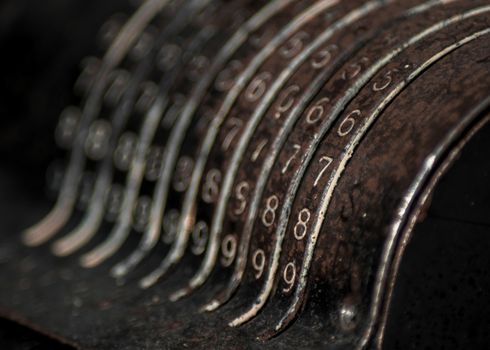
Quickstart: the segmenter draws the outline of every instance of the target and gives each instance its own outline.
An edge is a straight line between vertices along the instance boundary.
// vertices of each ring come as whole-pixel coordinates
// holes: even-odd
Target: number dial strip
[[[75,89],[84,97],[80,107],[69,107],[63,112],[55,134],[59,147],[77,153],[83,147],[85,160],[76,165],[83,171],[76,182],[80,210],[92,226],[83,240],[64,228],[62,219],[50,228],[43,224],[25,236],[27,244],[39,245],[63,230],[52,248],[57,255],[71,255],[97,234],[97,245],[80,257],[83,266],[92,268],[111,258],[104,271],[129,280],[117,295],[158,295],[157,301],[146,301],[145,313],[184,305],[186,316],[213,320],[214,328],[226,324],[245,331],[247,337],[290,339],[309,330],[307,343],[335,347],[343,344],[358,349],[366,348],[375,338],[381,345],[383,332],[377,321],[390,311],[382,296],[394,286],[385,284],[398,233],[412,210],[396,211],[408,200],[415,200],[424,183],[417,181],[419,172],[434,173],[443,157],[440,148],[449,137],[463,137],[467,126],[472,123],[472,110],[488,97],[490,5],[485,1],[339,1],[329,0],[259,2],[251,1],[200,3],[190,0],[173,2],[142,29],[122,60],[108,71],[103,59],[88,58]],[[117,33],[125,25],[117,16],[104,26],[100,41],[108,48],[120,39]],[[62,173],[53,166],[49,186],[60,189]],[[171,335],[171,314],[159,326]],[[80,221],[75,210],[68,226]],[[178,18],[166,26],[163,19]]]
[[[194,149],[195,145],[200,145],[205,135],[214,136],[210,133],[206,133],[207,126],[213,127],[213,131],[218,131],[218,125],[226,115],[226,106],[220,107],[225,98],[231,100],[234,96],[228,97],[233,92],[222,89],[220,77],[227,74],[232,62],[240,62],[239,66],[244,68],[251,63],[252,67],[248,70],[253,72],[253,60],[257,49],[263,52],[264,48],[256,45],[268,46],[267,36],[275,37],[273,30],[269,30],[266,36],[256,29],[260,33],[253,33],[249,36],[249,40],[242,45],[233,56],[240,55],[240,61],[230,56],[229,63],[217,75],[211,90],[207,94],[195,114],[198,119],[190,130],[185,136],[179,161],[186,160],[193,165],[186,181],[188,188],[186,192],[174,196],[174,200],[180,201],[182,208],[170,209],[182,212],[176,229],[180,232],[167,255],[162,262],[159,268],[143,279],[141,283],[144,287],[148,287],[155,283],[173,266],[186,256],[191,260],[195,260],[195,244],[203,242],[200,240],[191,242],[198,235],[193,227],[188,227],[190,223],[194,223],[200,227],[205,227],[209,234],[209,225],[205,221],[199,222],[194,219],[194,200],[203,193],[199,191],[199,182],[203,175],[201,168],[196,165],[197,153],[201,151],[200,146]],[[214,169],[212,173],[205,175],[206,191],[216,191],[216,178],[223,176]],[[237,65],[233,63],[234,73],[237,77],[246,74],[245,71],[241,71]],[[299,11],[303,7],[295,5],[291,8],[286,8],[285,11]],[[155,225],[162,213],[158,210],[157,217],[153,225]],[[232,86],[234,93],[239,92],[241,88]],[[166,175],[162,174],[161,179],[170,183],[170,179],[166,179]],[[205,193],[205,199],[210,200],[209,193]],[[263,39],[257,42],[257,34]],[[186,248],[190,248],[189,254],[185,254]],[[223,56],[229,56],[228,52],[223,52]],[[173,175],[180,177],[178,172]],[[234,38],[229,42],[234,44]],[[184,265],[192,264],[187,261]],[[205,158],[199,162],[203,164]],[[177,180],[174,176],[173,183]],[[203,250],[198,247],[197,251]],[[206,234],[206,245],[208,234]]]
[[[284,307],[287,311],[272,333],[265,334],[268,336],[284,329],[295,316],[305,295],[305,280],[300,280],[300,275],[306,276],[311,265],[312,254],[322,226],[324,213],[328,211],[329,203],[336,188],[337,182],[341,180],[344,169],[355,149],[359,138],[363,137],[364,123],[375,123],[377,110],[382,103],[388,103],[395,98],[389,89],[381,99],[373,92],[373,87],[368,84],[349,105],[332,126],[331,130],[322,142],[311,162],[311,166],[305,174],[298,191],[302,196],[296,196],[295,203],[292,208],[288,228],[285,235],[285,241],[282,247],[283,254],[279,266],[286,266],[290,263],[298,267],[297,276],[294,293],[289,293],[291,289],[285,278],[277,280],[278,285],[276,289],[277,304],[273,301],[269,309],[275,311]],[[388,66],[381,71],[379,75],[374,77],[374,82],[380,81],[389,71],[398,71],[401,77],[393,77],[394,85],[417,78],[411,76],[431,58],[441,52],[444,47],[449,46],[478,31],[487,28],[488,21],[484,15],[482,23],[478,27],[478,19],[474,19],[469,30],[461,26],[455,25],[455,32],[459,34],[449,33],[435,33],[430,39],[423,41],[417,46],[405,50],[403,56],[404,60],[398,63],[398,57],[393,58]],[[357,299],[356,291],[352,291],[351,299]],[[413,54],[420,51],[420,47],[424,47],[424,54]],[[324,157],[328,157],[331,161],[323,163]],[[353,272],[358,269],[353,265]],[[317,181],[321,173],[321,179]]]
[[[200,192],[200,199],[196,206],[196,220],[208,223],[210,230],[208,250],[198,271],[191,279],[187,286],[170,297],[176,300],[201,286],[218,260],[219,248],[227,246],[221,243],[220,215],[224,211],[227,195],[230,191],[225,184],[233,173],[231,169],[242,157],[238,147],[247,147],[249,135],[264,116],[264,112],[277,95],[276,90],[280,91],[284,84],[282,77],[287,77],[295,71],[290,66],[290,59],[301,62],[301,54],[310,44],[306,38],[317,36],[315,30],[310,33],[303,27],[295,32],[280,45],[261,65],[254,76],[236,99],[236,103],[227,115],[222,127],[217,135],[216,140],[209,156],[209,160],[203,173],[205,177],[201,183]],[[237,244],[237,234],[233,232],[227,232],[222,239],[233,240],[235,256]],[[322,17],[325,13],[321,11],[318,18],[312,18],[314,28],[322,28],[316,21],[326,22]],[[290,52],[291,42],[296,42],[300,40],[294,53]],[[225,259],[226,250],[221,249],[221,256]],[[274,75],[282,78],[273,81]],[[206,218],[206,213],[213,213]],[[200,212],[205,214],[200,216]]]
[[[319,117],[314,114],[318,113],[323,114],[319,108],[326,108],[325,97],[329,94],[319,94],[316,102],[313,102],[310,107],[305,110],[288,139],[286,145],[278,155],[278,161],[274,166],[262,197],[262,203],[255,222],[250,250],[250,254],[259,249],[267,249],[268,263],[270,267],[273,254],[281,248],[275,248],[276,244],[284,233],[284,228],[279,228],[278,223],[286,223],[288,218],[284,216],[283,204],[292,201],[296,195],[288,189],[288,184],[299,165],[309,141],[304,132],[311,137],[319,134],[319,129],[322,124]],[[247,313],[232,321],[234,325],[238,325],[250,319],[266,301],[276,273],[271,273],[260,282],[252,277],[254,270],[250,265],[247,279],[252,287],[244,293],[250,293],[251,290],[260,291],[260,296]],[[338,92],[342,83],[348,87],[348,82],[344,78],[346,73],[354,64],[345,62],[345,67],[338,67],[338,78],[334,81]],[[330,159],[322,156],[322,168],[314,182],[321,178],[322,173],[329,167]],[[311,213],[307,210],[301,213],[301,221],[311,219]],[[300,237],[305,234],[298,227],[295,231],[295,236]],[[293,274],[293,265],[287,263],[289,275]],[[363,24],[362,20],[356,24],[361,29]],[[368,61],[364,55],[358,61]],[[339,39],[337,47],[344,48],[339,44],[343,42]],[[281,187],[285,189],[281,191],[273,190]],[[310,65],[315,62],[311,60]]]

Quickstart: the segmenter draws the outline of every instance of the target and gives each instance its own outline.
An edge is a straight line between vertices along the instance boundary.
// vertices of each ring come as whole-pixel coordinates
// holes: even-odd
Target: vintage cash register
[[[0,348],[11,349],[323,349],[327,350],[488,349],[490,345],[490,2],[486,0],[104,0],[5,0],[0,3],[1,92],[0,107]]]

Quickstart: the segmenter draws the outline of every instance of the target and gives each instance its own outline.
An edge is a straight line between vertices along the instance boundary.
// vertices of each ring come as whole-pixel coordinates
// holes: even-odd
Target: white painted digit
[[[361,111],[357,109],[353,111],[343,120],[338,129],[337,134],[341,137],[347,136],[354,128],[356,123],[356,118],[360,117],[361,115]]]
[[[236,198],[238,202],[238,206],[234,209],[233,213],[237,216],[241,215],[244,213],[247,206],[247,202],[246,197],[248,194],[250,187],[250,185],[245,181],[241,181],[236,187],[235,192]]]
[[[377,81],[374,83],[372,88],[374,92],[376,92],[381,91],[385,89],[391,84],[393,79],[392,74],[398,70],[396,69],[392,70],[390,70],[386,73],[384,75],[384,82],[382,83],[380,83]]]
[[[118,70],[113,72],[112,78],[112,82],[109,87],[104,97],[105,101],[109,104],[113,106],[117,104],[122,96],[129,83],[130,75],[128,71],[124,70]]]
[[[302,209],[298,215],[298,220],[294,228],[294,234],[295,238],[299,241],[303,239],[305,236],[307,232],[307,225],[311,217],[311,213],[310,213],[309,209],[305,208],[303,209]]]
[[[189,64],[190,66],[187,72],[187,75],[190,80],[195,82],[196,81],[201,77],[210,63],[208,58],[206,56],[200,55],[195,57],[194,57]]]
[[[294,57],[302,51],[306,41],[311,37],[307,32],[301,31],[292,36],[286,43],[279,51],[280,55],[286,59],[290,59]]]
[[[130,132],[125,132],[120,138],[118,144],[114,153],[114,164],[118,170],[123,171],[128,171],[132,160],[137,141],[137,137],[134,133]]]
[[[216,201],[219,194],[219,184],[221,180],[221,172],[217,169],[212,169],[208,172],[202,191],[202,196],[203,200],[207,203],[213,203]]]
[[[234,117],[230,119],[229,123],[231,127],[222,144],[222,150],[224,151],[228,151],[229,147],[230,147],[232,142],[236,137],[238,133],[243,125],[243,121],[241,119],[235,118]]]
[[[291,291],[293,287],[296,280],[296,268],[294,263],[290,261],[286,266],[283,272],[283,279],[287,286],[283,288],[283,292],[287,293]]]
[[[314,57],[311,63],[312,68],[316,69],[320,69],[325,67],[330,61],[332,57],[332,53],[337,50],[338,50],[338,46],[334,44],[333,44],[323,49],[317,54]]]
[[[162,224],[163,232],[162,241],[166,244],[171,244],[175,239],[177,232],[179,216],[180,215],[178,210],[174,209],[172,209],[164,216]]]
[[[308,110],[306,120],[308,124],[313,124],[317,122],[324,117],[324,115],[326,111],[326,106],[330,101],[329,97],[324,97],[319,100]]]
[[[237,240],[235,236],[233,235],[226,235],[222,242],[221,248],[222,252],[221,263],[224,267],[229,267],[233,262],[235,258],[237,249]]]
[[[157,181],[159,177],[163,160],[164,154],[164,150],[162,147],[154,146],[150,148],[147,157],[145,177],[148,181]]]
[[[106,208],[106,221],[112,222],[116,220],[121,208],[122,202],[123,200],[124,190],[123,186],[116,183],[112,185],[108,191],[109,191],[107,207]]]
[[[217,77],[215,82],[215,86],[216,90],[222,92],[230,90],[233,86],[235,82],[235,78],[239,75],[239,73],[242,68],[242,63],[237,60],[232,60],[225,69],[221,71]]]
[[[88,157],[93,160],[101,160],[105,156],[107,149],[111,132],[111,124],[107,121],[102,119],[94,121],[90,128],[85,144],[85,150]]]
[[[275,195],[271,195],[267,200],[266,204],[266,208],[262,216],[262,221],[265,226],[268,227],[272,226],[275,220],[276,216],[276,210],[278,209],[279,205],[279,200],[277,196]]]
[[[164,117],[161,122],[161,126],[165,129],[167,129],[171,128],[182,111],[182,109],[186,101],[186,99],[184,95],[180,94],[177,94],[173,96],[173,103],[166,113]]]
[[[141,84],[141,91],[139,96],[135,105],[135,110],[139,113],[143,114],[147,112],[155,101],[159,92],[159,88],[157,84],[151,81],[147,81]]]
[[[144,232],[148,224],[152,201],[150,197],[146,196],[141,196],[143,197],[139,198],[135,207],[133,215],[134,220],[133,225],[134,230],[138,232]]]
[[[300,87],[297,85],[293,85],[284,90],[283,92],[280,96],[278,100],[279,101],[279,105],[274,115],[275,120],[276,119],[280,119],[283,114],[284,113],[291,109],[294,104],[295,100],[295,96],[300,92]]]
[[[259,250],[256,250],[253,256],[252,261],[253,268],[256,270],[255,274],[255,278],[258,279],[261,277],[264,271],[265,265],[265,254],[263,250],[261,249],[257,249]]]
[[[205,252],[208,239],[208,226],[205,222],[201,221],[199,221],[195,226],[193,230],[192,235],[193,244],[191,247],[192,252],[196,255],[200,255],[204,253]]]
[[[194,163],[193,159],[187,156],[182,156],[178,161],[176,166],[175,175],[173,181],[173,186],[176,192],[182,192],[186,191],[189,185],[193,168],[194,167]]]
[[[259,100],[263,96],[267,89],[268,84],[272,78],[272,74],[268,72],[263,72],[256,76],[255,78],[250,84],[247,89],[245,95],[246,99],[250,102],[255,102]]]
[[[331,164],[333,162],[333,158],[326,156],[324,156],[320,158],[319,162],[322,163],[326,163],[325,165],[319,173],[314,183],[314,187],[316,187],[321,179],[325,172]]]
[[[160,50],[157,56],[156,64],[158,68],[162,71],[167,71],[173,68],[178,62],[182,52],[182,49],[178,45],[171,43],[167,44],[164,44]]]
[[[362,64],[370,63],[369,62],[369,58],[365,57],[364,57],[359,61],[361,62],[349,64],[348,68],[342,72],[342,79],[346,80],[348,79],[352,79],[359,75],[362,70]]]
[[[287,171],[292,161],[294,160],[301,149],[301,146],[297,144],[294,144],[293,146],[294,152],[292,156],[290,157],[281,171],[282,174],[285,174]]]
[[[254,162],[257,160],[265,146],[267,145],[268,141],[267,139],[263,139],[257,146],[257,147],[253,153],[251,157],[252,162]]]

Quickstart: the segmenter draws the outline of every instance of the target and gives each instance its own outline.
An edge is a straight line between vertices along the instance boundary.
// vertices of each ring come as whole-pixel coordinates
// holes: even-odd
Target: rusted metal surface
[[[13,284],[0,288],[1,313],[80,348],[281,348],[382,349],[398,279],[397,275],[416,222],[424,220],[431,193],[474,135],[487,124],[490,101],[490,3],[486,1],[342,1],[328,0],[294,1],[240,1],[147,0],[132,15],[112,17],[102,28],[99,38],[104,55],[88,58],[74,88],[79,97],[63,112],[55,133],[61,151],[54,151],[55,164],[65,164],[63,168],[51,166],[48,179],[57,200],[53,210],[33,227],[47,202],[39,201],[21,218],[5,217],[0,273]],[[25,206],[29,196],[12,201],[11,206]],[[15,185],[6,187],[7,198],[14,197]]]

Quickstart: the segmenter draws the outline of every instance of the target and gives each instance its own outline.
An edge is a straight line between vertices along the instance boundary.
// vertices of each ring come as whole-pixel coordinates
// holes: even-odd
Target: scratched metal
[[[302,183],[299,192],[305,196],[299,196],[292,210],[292,216],[297,221],[291,221],[283,248],[282,267],[292,261],[295,266],[302,266],[297,271],[297,280],[294,291],[286,298],[279,294],[278,303],[288,310],[275,327],[273,334],[284,329],[287,324],[295,317],[300,308],[305,295],[306,281],[314,248],[324,217],[328,212],[329,205],[337,183],[341,177],[345,168],[365,130],[375,121],[383,106],[391,102],[400,92],[396,90],[386,92],[386,98],[375,108],[357,104],[357,100],[351,103],[337,124],[333,125],[331,132],[321,146],[312,162],[310,180]],[[432,53],[430,43],[423,42],[424,55],[417,54],[418,62],[407,60],[397,64],[397,58],[392,59],[389,67],[383,74],[396,71],[405,73],[404,82],[395,87],[400,90],[426,68],[425,64],[432,64],[444,56],[439,45],[449,45],[454,43],[456,49],[460,45],[457,40],[453,39],[458,37],[452,33],[445,37],[434,35],[431,40],[435,39],[439,49]],[[367,87],[366,98],[361,91],[355,100],[364,98],[371,103],[377,103],[372,87]],[[477,38],[481,35],[488,34],[484,31],[472,37],[472,28],[469,33],[460,28],[456,28],[458,34],[467,35],[470,39],[462,38],[463,42]],[[317,182],[315,181],[327,163],[321,163],[322,157],[329,157],[328,170],[321,175],[326,177]],[[346,299],[355,304],[357,290],[353,290],[351,295],[346,295]],[[277,290],[285,291],[287,286],[282,279]],[[367,117],[367,121],[358,131],[355,127],[362,122]],[[279,305],[271,304],[271,310],[279,309]],[[481,24],[482,29],[488,28],[488,23]],[[397,80],[393,72],[393,84]],[[443,38],[449,38],[449,42],[445,42]],[[348,138],[352,132],[353,139]],[[319,191],[315,184],[323,190]],[[426,54],[433,55],[426,58]],[[353,285],[359,281],[352,281]],[[373,89],[380,90],[378,86]],[[312,206],[313,203],[319,207]],[[345,146],[342,142],[347,142]]]
[[[406,213],[400,212],[400,219],[386,216],[380,213],[373,215],[373,208],[396,208],[408,205],[407,200],[414,197],[409,187],[417,178],[414,173],[428,171],[438,164],[432,154],[432,151],[440,157],[439,143],[446,137],[454,138],[461,132],[463,127],[457,124],[465,122],[465,116],[471,114],[472,109],[488,98],[488,83],[483,79],[477,83],[472,75],[475,71],[488,77],[488,65],[482,57],[488,56],[488,37],[483,36],[468,43],[442,59],[418,79],[413,82],[394,104],[390,105],[370,132],[376,142],[369,144],[364,142],[353,156],[349,167],[336,189],[350,195],[340,195],[333,199],[322,230],[326,235],[318,242],[317,253],[326,245],[330,246],[332,268],[317,266],[314,273],[310,276],[314,284],[332,283],[345,293],[329,293],[330,306],[339,312],[345,302],[349,302],[370,321],[361,323],[358,328],[359,333],[364,332],[362,325],[368,326],[359,345],[366,343],[371,332],[373,313],[378,306],[378,295],[370,306],[360,308],[353,297],[356,293],[353,289],[356,285],[361,302],[365,302],[367,294],[373,297],[366,280],[375,277],[375,269],[366,270],[367,266],[359,263],[369,254],[379,255],[383,249],[375,249],[377,242],[385,242],[386,237],[384,233],[394,230]],[[359,169],[368,165],[359,163],[354,160],[366,155],[365,150],[370,149],[371,154],[379,152],[386,140],[390,140],[390,148],[396,144],[390,152],[404,158],[403,166],[386,168],[386,172],[391,174],[385,184],[374,183],[365,177],[372,173]],[[457,101],[441,106],[442,95],[428,97],[427,93],[443,86],[438,79],[431,79],[433,74],[440,79],[445,73],[458,80],[458,88],[448,86],[447,96],[461,95]],[[417,105],[424,109],[414,109],[403,119],[396,118],[396,110],[406,107],[411,103],[413,96],[417,96]],[[471,73],[462,70],[455,62],[462,57],[476,63]],[[356,218],[357,225],[353,226],[348,237],[338,230],[343,225],[352,218]],[[399,186],[405,190],[390,192],[380,198],[377,188],[393,188]],[[424,125],[416,138],[407,135],[413,124]],[[365,193],[358,190],[364,181],[374,185]],[[361,253],[357,247],[358,242],[367,242],[369,249]],[[357,264],[357,273],[344,274],[346,268],[350,268]],[[377,161],[373,167],[383,166],[382,156],[374,156]],[[387,267],[380,258],[380,269]],[[386,123],[391,123],[390,128],[386,128]],[[386,130],[397,131],[387,134]],[[383,231],[376,227],[386,227]],[[353,240],[357,241],[354,247],[352,244]],[[387,250],[390,243],[386,240]],[[348,181],[356,178],[356,182]]]
[[[488,166],[485,152],[488,148],[488,133],[490,129],[490,115],[488,111],[490,104],[489,96],[466,114],[466,117],[459,122],[457,128],[442,141],[432,155],[432,159],[437,161],[435,166],[437,170],[431,174],[429,168],[422,169],[410,189],[415,209],[406,217],[404,227],[394,227],[393,234],[399,228],[399,247],[394,256],[393,263],[387,284],[386,301],[382,307],[382,317],[374,342],[378,348],[389,348],[395,339],[390,333],[391,324],[396,317],[396,312],[392,312],[396,302],[392,299],[396,296],[394,288],[400,288],[399,277],[401,262],[408,259],[407,248],[416,249],[413,239],[419,229],[418,225],[427,223],[427,219],[421,221],[421,217],[427,216],[429,210],[437,212],[441,209],[441,197],[449,213],[453,211],[446,203],[461,201],[462,192],[468,198],[468,193],[473,191],[472,186],[478,192],[469,203],[470,211],[465,211],[469,206],[459,204],[455,207],[458,212],[455,217],[460,218],[467,217],[470,224],[476,223],[476,227],[481,227],[484,236],[488,228],[485,217],[489,207],[485,204],[481,206],[482,211],[475,209],[474,201],[488,196],[488,189],[477,185],[482,178],[485,183],[488,173]],[[452,240],[448,240],[448,244],[456,248],[455,252],[478,256],[474,249],[479,246],[486,250],[487,244],[484,240],[480,243],[471,240],[466,233],[464,238],[467,243],[467,249],[463,249]],[[473,259],[456,258],[454,253],[443,254],[431,251],[429,257],[450,257],[457,265],[461,265],[462,259],[472,266],[478,265]],[[449,193],[447,185],[452,186],[462,181],[455,175],[463,169],[470,176],[460,186],[455,193]],[[487,307],[485,300],[475,300],[471,306],[481,310]],[[463,264],[460,277],[453,269],[447,269],[458,279],[465,278],[469,274],[463,272],[467,269]],[[476,347],[487,342],[483,337],[476,335],[472,340]],[[450,326],[459,328],[465,321],[460,318],[455,318],[456,323]],[[472,293],[479,291],[470,287],[469,294],[464,300],[472,300]],[[468,162],[463,159],[473,157],[473,165],[468,167]],[[455,299],[450,302],[457,310],[458,294]],[[419,337],[419,344],[426,342],[423,335]],[[485,283],[487,279],[480,277],[478,283]],[[444,339],[437,339],[433,343],[444,343]],[[464,283],[459,283],[463,289],[467,287]],[[404,338],[397,332],[397,339]],[[418,329],[424,329],[421,333],[426,331],[421,324]],[[447,225],[445,230],[439,231],[446,235]],[[467,317],[471,318],[472,312],[468,312]],[[440,262],[446,266],[448,260]],[[486,274],[486,269],[482,269],[482,274]],[[411,202],[405,200],[405,205]],[[427,295],[432,294],[429,289]],[[441,248],[438,243],[437,250]],[[418,261],[423,260],[418,256]],[[417,197],[412,195],[419,193]],[[477,329],[475,334],[480,333]]]
[[[28,194],[0,171],[0,185],[10,202],[0,205],[7,210],[24,207],[22,221],[11,215],[1,217],[0,275],[11,283],[0,286],[0,313],[78,348],[192,348],[383,349],[398,280],[398,272],[415,223],[422,220],[432,191],[473,136],[489,121],[486,116],[490,102],[490,5],[487,0],[360,0],[345,2],[330,0],[286,1],[150,0],[141,3],[132,15],[115,14],[102,27],[98,40],[106,55],[88,53],[76,80],[73,100],[63,111],[54,134],[59,150],[53,150],[54,159],[70,158],[67,165],[56,159],[48,169],[48,190],[58,195],[54,210],[22,235],[24,246],[17,237],[29,223],[37,222],[50,203],[43,200],[26,206]],[[57,236],[51,248],[31,249]]]

